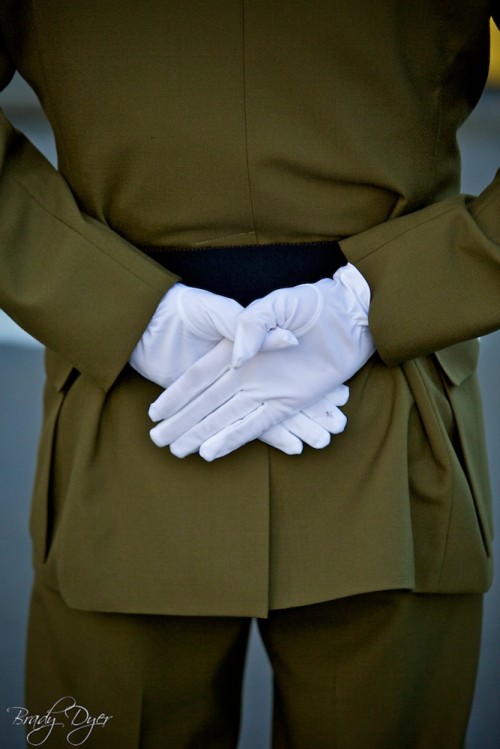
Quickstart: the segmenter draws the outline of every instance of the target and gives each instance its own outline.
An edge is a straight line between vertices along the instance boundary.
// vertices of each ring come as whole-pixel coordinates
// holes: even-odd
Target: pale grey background
[[[9,705],[23,705],[22,678],[25,629],[31,573],[27,525],[37,437],[41,417],[42,349],[0,313],[0,487],[2,527],[0,554],[1,585],[0,590],[0,746],[4,749],[19,749],[24,746],[20,729],[12,726],[6,709]],[[474,708],[469,731],[469,749],[496,749],[500,744],[500,638],[498,623],[500,611],[500,584],[498,578],[487,597],[481,663]],[[488,92],[461,133],[463,152],[463,190],[476,194],[491,180],[500,161],[500,92]],[[269,739],[271,682],[267,660],[258,638],[254,632],[247,666],[243,724],[239,749],[268,749]],[[500,333],[483,338],[479,373],[483,389],[492,478],[497,505],[500,497],[500,472],[498,458],[500,439],[498,378],[500,359]],[[55,160],[53,142],[34,101],[18,79],[0,98],[7,113],[51,159]]]

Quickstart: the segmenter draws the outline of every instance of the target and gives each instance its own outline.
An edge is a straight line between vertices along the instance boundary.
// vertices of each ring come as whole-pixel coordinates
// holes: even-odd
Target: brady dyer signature
[[[14,706],[7,708],[7,712],[13,715],[12,725],[24,726],[26,730],[26,740],[30,746],[42,746],[55,730],[65,731],[68,744],[72,746],[82,746],[95,729],[104,727],[113,716],[102,713],[96,717],[92,716],[87,708],[77,703],[76,699],[70,696],[66,696],[59,699],[44,714],[32,714],[24,707]]]

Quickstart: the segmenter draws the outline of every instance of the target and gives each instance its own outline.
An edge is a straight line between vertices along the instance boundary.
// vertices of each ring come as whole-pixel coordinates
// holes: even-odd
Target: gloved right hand
[[[211,292],[177,283],[165,294],[148,326],[129,359],[130,365],[140,374],[151,381],[166,388],[175,381],[200,358],[224,338],[234,340],[237,318],[244,308],[234,300]],[[346,403],[348,398],[348,387],[341,386],[309,409],[292,417],[286,422],[273,426],[260,436],[262,441],[288,454],[300,454],[304,443],[318,449],[326,446],[330,440],[330,434],[342,431],[345,425],[345,418],[338,408]],[[275,328],[267,333],[260,350],[271,351],[297,345],[297,340],[291,331]]]

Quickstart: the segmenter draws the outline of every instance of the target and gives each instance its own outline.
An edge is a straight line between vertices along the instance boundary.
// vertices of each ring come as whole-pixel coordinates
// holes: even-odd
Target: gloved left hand
[[[159,447],[170,443],[173,454],[182,457],[196,451],[207,460],[213,460],[260,436],[263,432],[321,399],[327,393],[348,379],[364,364],[375,350],[367,322],[369,294],[359,293],[359,286],[350,282],[349,274],[359,274],[348,266],[337,273],[333,279],[324,279],[316,283],[276,291],[251,305],[239,316],[234,345],[224,340],[195,364],[153,403],[149,413],[154,421],[163,420],[151,432],[152,439]],[[264,337],[276,326],[292,331],[299,340],[297,347],[266,353],[258,351]]]
[[[339,407],[347,403],[349,396],[349,388],[345,385],[340,385],[331,392],[312,405],[305,408],[300,412],[269,428],[259,436],[259,440],[290,455],[302,453],[304,443],[316,449],[322,449],[330,443],[331,435],[341,433],[345,428],[347,421],[346,417]]]
[[[176,380],[195,362],[209,351],[223,338],[234,339],[237,318],[244,308],[234,300],[202,289],[189,287],[177,282],[164,296],[129,359],[130,365],[144,377],[162,386],[166,387]],[[270,350],[296,344],[296,338],[288,331],[274,329],[262,342],[262,350]]]

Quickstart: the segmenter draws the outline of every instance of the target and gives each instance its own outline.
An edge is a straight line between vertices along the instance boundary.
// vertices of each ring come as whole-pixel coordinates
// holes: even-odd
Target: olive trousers
[[[458,749],[463,747],[475,682],[480,639],[482,600],[480,595],[426,595],[402,591],[388,591],[359,595],[324,603],[270,612],[269,618],[257,622],[275,674],[272,749]],[[31,746],[44,739],[43,746],[52,749],[74,745],[97,749],[235,749],[238,739],[242,680],[250,620],[243,618],[136,615],[80,611],[68,608],[56,592],[35,582],[31,603],[27,663],[27,730]]]

